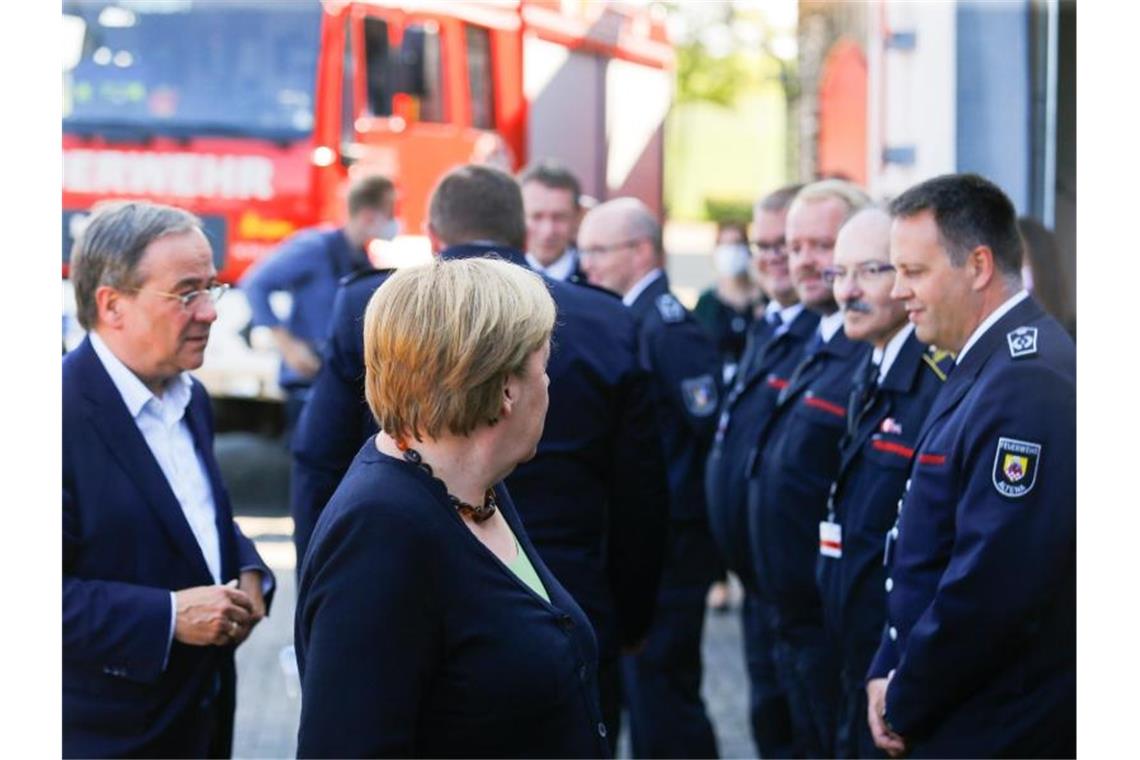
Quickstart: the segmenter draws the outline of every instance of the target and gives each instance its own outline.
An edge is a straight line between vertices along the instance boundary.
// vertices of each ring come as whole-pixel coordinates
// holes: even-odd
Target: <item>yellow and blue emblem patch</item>
[[[1000,436],[994,461],[993,482],[998,492],[1009,498],[1018,498],[1028,493],[1035,485],[1042,446],[1039,444]]]

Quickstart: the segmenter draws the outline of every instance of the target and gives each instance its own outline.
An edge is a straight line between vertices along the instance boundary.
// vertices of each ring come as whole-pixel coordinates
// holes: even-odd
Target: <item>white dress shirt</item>
[[[573,248],[567,248],[560,257],[548,266],[544,266],[529,252],[524,254],[529,266],[534,270],[556,280],[565,281],[575,271],[577,259],[577,251]]]
[[[90,332],[89,336],[94,350],[126,405],[129,412],[160,467],[180,506],[215,583],[221,583],[221,559],[220,542],[215,520],[216,510],[209,478],[205,465],[197,451],[185,415],[191,396],[192,382],[185,372],[168,382],[162,397],[155,396],[130,369],[117,358],[96,332]],[[167,653],[174,633],[176,614],[175,595],[171,591],[171,625]]]
[[[652,283],[662,276],[663,272],[660,268],[655,268],[645,275],[636,283],[631,288],[622,298],[623,303],[628,307],[634,303],[644,290],[648,288]]]
[[[841,310],[838,310],[829,315],[821,317],[818,328],[821,337],[824,343],[828,343],[843,326],[843,314]]]
[[[914,332],[914,324],[908,321],[888,342],[885,347],[881,349],[877,347],[873,348],[872,357],[873,363],[879,367],[878,382],[882,383],[909,336]]]

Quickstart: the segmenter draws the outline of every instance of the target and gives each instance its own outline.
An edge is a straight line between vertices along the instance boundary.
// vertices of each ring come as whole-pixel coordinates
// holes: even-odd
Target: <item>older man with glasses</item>
[[[234,652],[267,612],[274,576],[237,527],[213,451],[213,432],[209,401],[202,385],[186,373],[202,364],[217,301],[227,288],[216,283],[211,250],[197,218],[180,209],[141,202],[118,202],[97,209],[73,250],[71,268],[79,321],[90,334],[63,362],[63,588],[63,756],[224,757],[230,754],[235,696]]]
[[[890,215],[878,208],[869,208],[856,214],[842,227],[836,240],[834,264],[822,271],[842,312],[844,331],[849,339],[871,344],[872,352],[857,372],[855,385],[847,404],[846,429],[840,441],[838,474],[827,502],[827,515],[820,523],[817,576],[829,645],[839,655],[840,695],[834,753],[836,757],[880,757],[867,724],[864,677],[877,648],[886,616],[886,574],[883,567],[884,536],[894,522],[919,431],[952,363],[945,352],[935,353],[917,339],[902,303],[890,297],[896,273],[889,260]]]
[[[637,328],[638,362],[649,372],[662,449],[668,469],[669,534],[655,618],[642,652],[626,659],[623,668],[626,701],[630,714],[631,743],[634,757],[713,757],[717,752],[713,730],[700,695],[702,669],[700,649],[706,592],[722,568],[709,532],[702,483],[704,465],[719,406],[720,361],[713,344],[689,312],[671,294],[665,272],[660,225],[643,203],[627,196],[603,203],[585,215],[579,235],[583,269],[591,283],[616,292],[630,310]]]

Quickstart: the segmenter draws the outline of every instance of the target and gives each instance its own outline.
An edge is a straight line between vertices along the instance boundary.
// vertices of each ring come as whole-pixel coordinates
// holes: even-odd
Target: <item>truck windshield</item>
[[[80,134],[167,135],[186,137],[201,135],[251,136],[279,140],[299,139],[311,133],[314,117],[314,92],[322,8],[316,0],[121,0],[117,2],[68,0],[64,4],[65,55],[64,66],[64,132]]]

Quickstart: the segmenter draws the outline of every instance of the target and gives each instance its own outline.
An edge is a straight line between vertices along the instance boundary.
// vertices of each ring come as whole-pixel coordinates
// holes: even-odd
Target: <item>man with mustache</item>
[[[873,741],[866,720],[865,673],[877,648],[886,615],[885,573],[882,565],[884,537],[895,519],[918,433],[937,392],[942,386],[951,362],[944,352],[936,355],[917,339],[902,304],[890,297],[895,271],[889,260],[890,216],[879,208],[868,208],[855,215],[843,226],[836,241],[834,264],[823,272],[843,313],[845,334],[849,339],[869,343],[873,350],[856,374],[856,382],[847,405],[846,430],[840,442],[839,472],[827,502],[827,517],[820,522],[817,576],[829,644],[839,657],[840,696],[834,753],[841,758],[883,756]]]
[[[805,341],[813,335],[820,317],[802,306],[789,276],[784,226],[789,206],[802,185],[789,185],[769,193],[755,204],[752,225],[752,259],[758,282],[770,300],[761,319],[754,320],[731,390],[727,394],[706,465],[705,490],[709,513],[709,527],[727,567],[740,578],[744,592],[741,612],[744,644],[750,684],[750,718],[753,740],[760,757],[790,757],[793,732],[788,704],[772,658],[772,643],[768,634],[769,607],[757,594],[748,533],[746,462],[754,441],[775,405],[778,394],[801,359]]]
[[[231,749],[235,695],[234,652],[267,611],[274,579],[250,541],[238,530],[213,451],[213,424],[207,392],[187,372],[201,366],[218,299],[227,287],[217,283],[211,248],[196,217],[181,209],[143,202],[113,202],[97,208],[72,250],[71,265],[79,322],[90,332],[82,344],[62,360],[62,505],[63,757],[228,757]]]
[[[814,576],[818,542],[818,523],[825,517],[828,491],[839,467],[838,443],[845,429],[846,407],[856,367],[864,361],[870,347],[850,340],[842,332],[843,317],[822,272],[833,264],[833,249],[839,229],[849,217],[870,203],[867,197],[856,185],[838,180],[826,180],[803,187],[790,206],[786,227],[792,283],[804,307],[820,315],[819,324],[807,344],[801,360],[777,398],[775,408],[759,431],[747,466],[749,533],[758,593],[771,607],[767,622],[776,665],[786,691],[793,723],[794,753],[807,758],[832,756],[838,684],[838,663],[824,633],[822,607]]]

